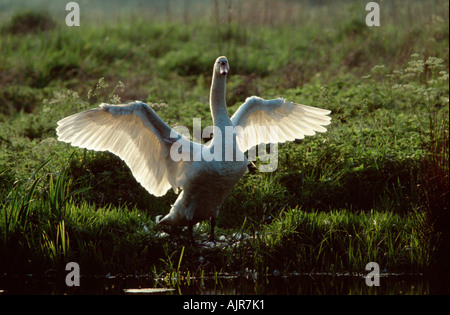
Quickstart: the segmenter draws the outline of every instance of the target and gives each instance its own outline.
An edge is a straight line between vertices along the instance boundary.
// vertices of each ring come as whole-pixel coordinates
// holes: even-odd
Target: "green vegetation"
[[[383,5],[381,27],[370,28],[365,25],[364,4],[352,1],[335,1],[328,7],[307,2],[302,6],[291,1],[273,2],[283,20],[252,1],[211,2],[201,14],[187,8],[158,15],[149,8],[142,8],[142,17],[125,9],[113,24],[105,18],[82,20],[80,28],[65,27],[62,17],[48,12],[17,12],[0,24],[0,272],[8,274],[43,274],[51,269],[64,275],[67,261],[79,262],[82,274],[133,273],[150,274],[168,281],[210,274],[251,270],[264,274],[278,270],[282,272],[364,272],[365,263],[375,261],[386,271],[426,272],[448,264],[448,142],[449,88],[448,1],[421,2],[409,0],[407,6],[398,0]],[[175,198],[173,191],[160,199],[150,195],[135,181],[126,165],[114,155],[73,148],[56,140],[56,122],[66,116],[105,102],[140,100],[153,104],[162,118],[171,125],[192,126],[192,117],[202,117],[203,128],[211,123],[208,100],[212,63],[218,55],[227,55],[232,70],[226,87],[230,115],[250,94],[268,98],[282,96],[289,100],[332,110],[332,123],[324,134],[279,146],[278,169],[272,173],[248,172],[222,206],[216,235],[221,239],[215,247],[191,248],[182,229],[164,230],[155,224],[155,216],[167,213]],[[205,221],[194,230],[196,239],[205,238],[210,226]]]

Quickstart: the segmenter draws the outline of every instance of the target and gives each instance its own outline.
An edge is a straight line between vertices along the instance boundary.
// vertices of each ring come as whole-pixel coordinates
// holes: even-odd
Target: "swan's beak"
[[[221,62],[220,67],[220,74],[224,76],[228,74],[227,64],[223,63],[223,65]]]

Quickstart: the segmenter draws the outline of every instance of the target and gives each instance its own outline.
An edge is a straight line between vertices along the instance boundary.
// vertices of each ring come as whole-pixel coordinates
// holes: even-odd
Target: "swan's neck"
[[[210,93],[210,107],[214,126],[223,127],[227,125],[231,125],[231,121],[228,115],[225,99],[226,85],[226,76],[219,75],[218,76],[214,70]]]

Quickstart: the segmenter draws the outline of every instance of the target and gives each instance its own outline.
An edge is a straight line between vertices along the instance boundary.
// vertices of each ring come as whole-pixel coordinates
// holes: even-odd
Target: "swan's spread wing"
[[[234,127],[238,134],[237,141],[240,149],[244,152],[261,143],[272,143],[290,141],[297,139],[302,139],[306,136],[314,135],[317,132],[324,132],[327,130],[323,126],[330,124],[331,117],[327,116],[331,111],[304,105],[288,102],[281,98],[270,100],[266,100],[253,96],[246,99],[245,103],[243,103],[231,118]],[[242,126],[242,130],[238,127]]]
[[[177,178],[183,163],[173,161],[170,156],[170,146],[176,141],[182,137],[171,129],[149,106],[141,102],[135,102],[130,104],[118,105],[101,104],[99,108],[85,111],[65,118],[59,121],[57,129],[58,140],[83,148],[99,151],[109,151],[117,155],[126,162],[138,182],[148,191],[156,196],[164,195],[171,186],[175,191],[179,187]]]

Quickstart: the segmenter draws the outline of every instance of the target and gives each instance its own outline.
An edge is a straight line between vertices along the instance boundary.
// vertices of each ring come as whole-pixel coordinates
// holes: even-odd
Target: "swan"
[[[215,220],[222,204],[235,185],[247,170],[249,160],[242,154],[260,143],[281,143],[314,135],[317,132],[326,132],[326,126],[330,123],[329,110],[289,102],[281,98],[268,100],[255,96],[249,97],[230,118],[228,114],[225,98],[226,86],[226,79],[230,69],[229,62],[225,56],[220,56],[214,63],[212,82],[210,92],[210,106],[213,122],[213,139],[204,145],[190,140],[170,127],[145,103],[137,101],[128,104],[114,105],[103,103],[98,107],[69,116],[58,121],[56,131],[59,141],[65,142],[77,147],[98,151],[108,151],[120,157],[127,164],[136,180],[151,194],[162,197],[171,187],[177,194],[182,189],[170,210],[158,223],[170,225],[187,225],[190,239],[194,244],[193,225],[198,222],[209,219],[211,223],[209,241],[214,241]],[[259,126],[274,126],[278,128],[277,135],[263,133]],[[233,134],[232,142],[226,135],[227,128],[237,128],[241,131]],[[212,159],[204,158],[214,150],[220,153]],[[184,159],[175,158],[173,153],[186,154]],[[194,152],[206,153],[193,158]],[[225,158],[231,151],[233,159]]]

